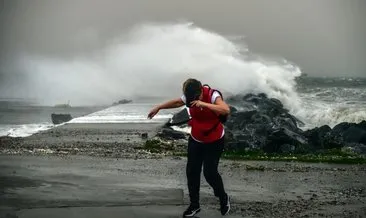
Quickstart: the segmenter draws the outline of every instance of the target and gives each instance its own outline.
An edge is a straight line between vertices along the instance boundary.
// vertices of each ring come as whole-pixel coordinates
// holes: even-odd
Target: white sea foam
[[[323,125],[328,125],[332,127],[342,122],[347,122],[358,123],[366,119],[366,103],[363,98],[366,96],[366,90],[358,88],[348,88],[333,87],[329,88],[324,88],[301,94],[302,108],[296,111],[294,114],[306,123],[305,129],[312,128]]]
[[[38,132],[47,130],[56,126],[50,123],[40,123],[38,124],[31,124],[11,125],[0,125],[0,136],[20,137],[24,137],[29,136],[33,134]]]

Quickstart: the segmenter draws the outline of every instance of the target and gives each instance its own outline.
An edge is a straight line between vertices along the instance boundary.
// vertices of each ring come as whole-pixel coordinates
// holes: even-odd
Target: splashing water
[[[108,104],[122,98],[157,97],[164,99],[180,96],[182,83],[189,77],[196,78],[228,94],[265,93],[270,97],[278,98],[291,113],[312,126],[343,121],[355,121],[352,114],[345,116],[336,113],[337,109],[326,110],[329,105],[318,107],[315,112],[312,108],[313,103],[308,101],[297,93],[295,78],[301,75],[299,67],[284,60],[275,62],[255,57],[243,43],[196,26],[191,23],[150,23],[136,26],[126,34],[117,38],[106,48],[98,52],[91,57],[76,57],[72,61],[32,55],[23,56],[17,65],[24,74],[25,87],[30,87],[23,97],[28,97],[42,99],[44,104],[50,105],[70,100],[73,105],[102,104]],[[357,117],[356,121],[365,118],[363,112],[356,111]]]
[[[122,96],[131,97],[141,96],[160,97],[175,97],[181,95],[181,83],[189,77],[193,77],[231,94],[255,92],[264,92],[273,97],[279,98],[285,105],[292,106],[299,103],[299,99],[294,89],[295,83],[293,79],[301,74],[299,68],[286,62],[280,64],[256,60],[251,60],[249,51],[245,45],[235,43],[218,34],[197,27],[190,23],[181,24],[145,24],[134,27],[128,34],[114,40],[111,46],[102,51],[95,57],[89,59],[85,58],[77,58],[72,61],[68,61],[37,56],[25,56],[20,63],[23,69],[28,75],[28,82],[34,89],[29,94],[46,102],[53,104],[56,99],[63,102],[70,100],[76,104],[110,103],[112,99],[118,99]]]

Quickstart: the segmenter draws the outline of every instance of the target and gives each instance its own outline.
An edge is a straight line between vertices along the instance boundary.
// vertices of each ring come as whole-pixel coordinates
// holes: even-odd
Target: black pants
[[[188,185],[189,193],[191,204],[199,205],[199,200],[200,180],[202,165],[203,163],[203,169],[205,178],[209,185],[213,188],[215,196],[220,198],[226,195],[222,179],[218,172],[218,168],[219,160],[223,151],[224,145],[224,137],[215,142],[206,144],[200,143],[196,141],[190,137],[188,144],[188,160],[186,170]]]

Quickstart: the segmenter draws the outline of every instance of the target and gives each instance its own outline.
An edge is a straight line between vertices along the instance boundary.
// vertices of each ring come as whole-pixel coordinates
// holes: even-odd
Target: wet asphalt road
[[[125,159],[78,156],[22,156],[0,155],[0,217],[70,217],[110,217],[153,217],[180,217],[188,202],[185,173],[185,158],[168,157],[161,159]],[[233,211],[228,217],[279,217],[281,213],[308,216],[323,214],[337,216],[349,211],[356,215],[366,213],[365,198],[366,174],[365,166],[267,162],[253,162],[222,161],[219,169],[222,174],[227,191],[232,197]],[[214,197],[211,189],[202,176],[201,193],[201,202],[203,210],[198,217],[221,217],[218,210],[218,200]]]

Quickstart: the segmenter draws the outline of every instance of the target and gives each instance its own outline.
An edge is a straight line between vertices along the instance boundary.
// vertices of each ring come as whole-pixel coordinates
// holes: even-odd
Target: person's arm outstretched
[[[177,99],[173,99],[156,106],[149,112],[148,117],[150,119],[151,119],[162,109],[167,109],[176,108],[180,107],[184,105],[184,103],[181,98],[175,98]]]

